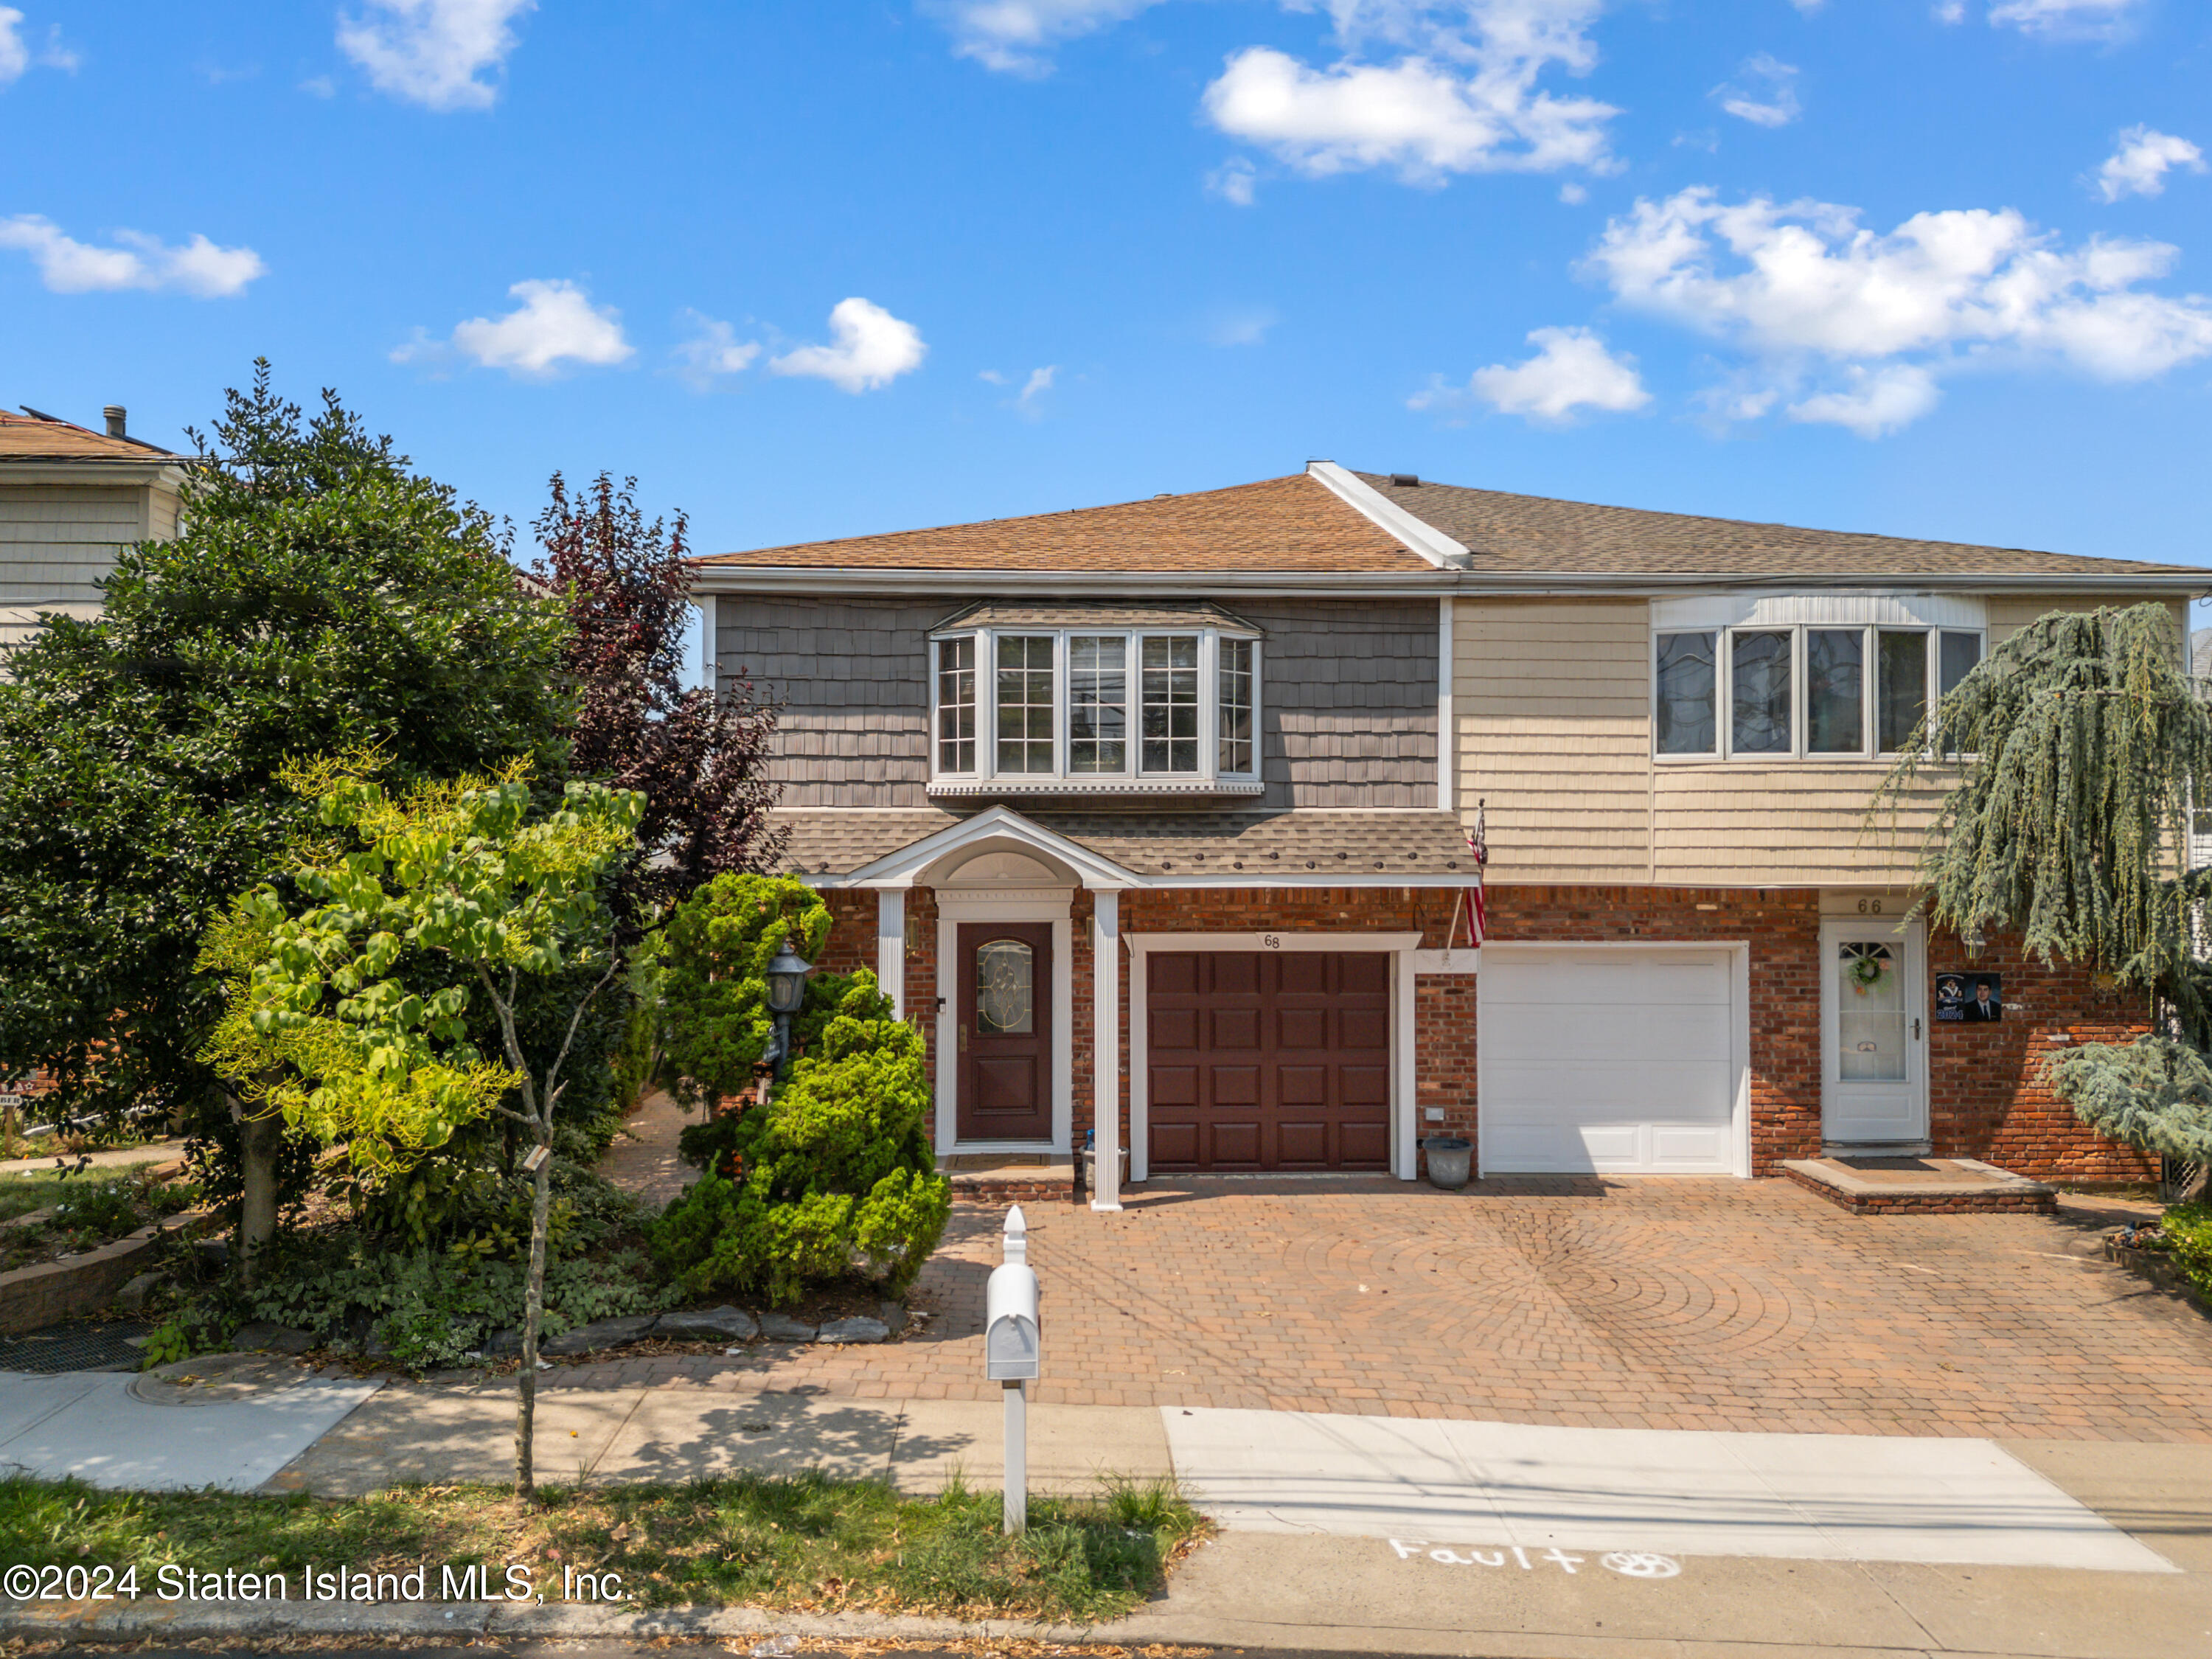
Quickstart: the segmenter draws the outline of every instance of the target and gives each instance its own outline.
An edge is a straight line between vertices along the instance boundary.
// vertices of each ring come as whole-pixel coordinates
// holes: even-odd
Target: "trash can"
[[[1428,1136],[1420,1143],[1426,1156],[1426,1176],[1431,1185],[1441,1189],[1455,1190],[1464,1187],[1470,1179],[1472,1144],[1468,1139],[1454,1136]]]

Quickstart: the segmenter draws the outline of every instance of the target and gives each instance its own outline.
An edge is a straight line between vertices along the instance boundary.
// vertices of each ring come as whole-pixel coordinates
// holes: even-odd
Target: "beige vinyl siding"
[[[1650,611],[1645,600],[1461,599],[1454,606],[1455,712],[1462,818],[1471,825],[1478,803],[1486,803],[1493,883],[1862,887],[1908,885],[1938,790],[1931,788],[1895,818],[1867,823],[1873,792],[1890,769],[1887,761],[1655,762],[1650,751]],[[2049,611],[2133,603],[2116,596],[1993,599],[1987,608],[1990,646]]]
[[[1993,647],[2045,613],[2056,611],[2087,611],[2100,608],[2124,609],[2142,602],[2142,596],[2118,593],[2058,599],[2041,599],[2032,596],[1994,598],[1988,602],[1988,643]],[[2186,602],[2176,600],[2168,605],[2185,643],[2187,634]]]
[[[1618,884],[1647,881],[1651,867],[1648,606],[1642,601],[1462,601],[1454,603],[1455,714],[1461,765],[1459,803],[1469,824],[1478,803],[1486,803],[1493,880]]]
[[[96,581],[112,569],[117,547],[140,540],[148,535],[148,488],[0,483],[0,608],[46,607],[100,603]]]

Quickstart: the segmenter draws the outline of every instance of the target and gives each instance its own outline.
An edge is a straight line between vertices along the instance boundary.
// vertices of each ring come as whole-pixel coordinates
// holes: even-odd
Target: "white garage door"
[[[1668,945],[1588,949],[1489,945],[1483,950],[1478,983],[1479,1121],[1480,1166],[1485,1173],[1730,1173],[1735,1170],[1736,1014],[1730,952]]]

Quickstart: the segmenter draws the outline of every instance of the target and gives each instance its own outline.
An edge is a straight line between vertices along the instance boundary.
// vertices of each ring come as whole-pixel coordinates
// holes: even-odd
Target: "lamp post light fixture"
[[[767,1002],[776,1021],[775,1034],[766,1057],[780,1078],[787,1068],[790,1050],[790,1018],[803,1005],[806,976],[813,971],[814,966],[798,955],[787,939],[767,967]]]

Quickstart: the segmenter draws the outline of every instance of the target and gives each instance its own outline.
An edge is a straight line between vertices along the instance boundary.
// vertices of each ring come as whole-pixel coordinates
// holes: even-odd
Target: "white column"
[[[904,921],[904,890],[889,888],[878,890],[877,949],[878,952],[877,972],[880,989],[890,999],[895,1018],[903,1019],[905,981]]]
[[[1437,705],[1437,808],[1442,811],[1455,811],[1458,760],[1454,699],[1455,670],[1454,634],[1454,599],[1449,595],[1439,599],[1439,684]]]
[[[715,597],[708,594],[697,600],[702,620],[702,643],[701,684],[707,688],[719,691],[718,607]]]
[[[1417,969],[1412,951],[1399,951],[1392,952],[1395,1012],[1393,1084],[1395,1133],[1395,1159],[1400,1178],[1409,1182],[1416,1178],[1418,1098],[1415,1036]]]
[[[1094,891],[1092,936],[1095,1005],[1093,1058],[1095,1105],[1096,1185],[1091,1205],[1097,1211],[1118,1211],[1122,1207],[1120,1197],[1120,954],[1117,891]]]

